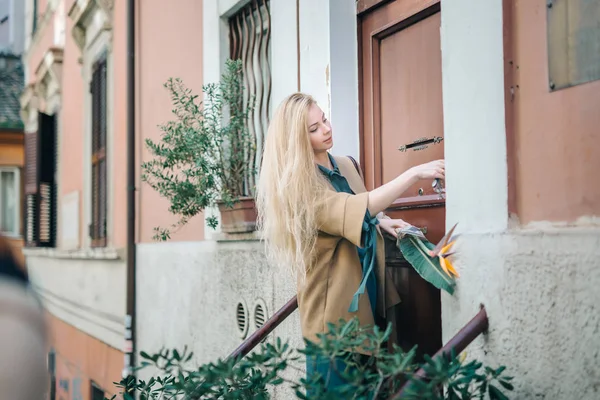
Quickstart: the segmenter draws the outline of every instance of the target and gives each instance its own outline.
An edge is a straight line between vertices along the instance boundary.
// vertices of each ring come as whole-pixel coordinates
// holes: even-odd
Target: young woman
[[[373,325],[376,313],[385,318],[386,310],[400,301],[397,291],[385,274],[384,244],[380,228],[396,236],[396,229],[405,225],[404,221],[385,218],[381,213],[406,190],[419,179],[444,179],[444,161],[440,160],[413,167],[388,183],[368,192],[357,169],[349,157],[332,157],[328,152],[333,145],[331,125],[312,97],[301,93],[295,93],[286,98],[278,108],[270,124],[266,139],[257,195],[259,219],[269,257],[279,265],[290,265],[298,277],[298,301],[303,337],[316,342],[318,334],[326,331],[328,323],[337,323],[341,318],[347,321],[357,317],[362,326]],[[328,370],[345,367],[320,360],[307,360],[307,373],[309,380],[316,371],[323,376],[330,376],[329,385],[342,383]]]

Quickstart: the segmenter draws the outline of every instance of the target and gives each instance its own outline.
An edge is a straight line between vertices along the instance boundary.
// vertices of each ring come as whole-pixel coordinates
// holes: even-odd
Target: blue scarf
[[[369,210],[367,209],[364,217],[362,229],[362,239],[363,247],[357,248],[362,267],[362,278],[358,288],[355,293],[349,307],[348,311],[353,313],[358,311],[359,297],[367,290],[373,314],[375,317],[377,296],[377,284],[375,271],[377,234],[376,226],[379,222],[376,217],[371,217]],[[350,187],[345,177],[341,175],[338,167],[333,157],[328,155],[334,170],[331,170],[320,165],[319,166],[320,171],[326,176],[333,187],[338,192],[342,192],[354,195],[355,194]]]

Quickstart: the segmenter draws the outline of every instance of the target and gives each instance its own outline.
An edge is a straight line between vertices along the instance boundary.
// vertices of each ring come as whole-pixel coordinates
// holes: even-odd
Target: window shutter
[[[38,195],[39,243],[40,246],[51,247],[55,246],[56,226],[56,181],[55,177],[56,171],[56,115],[51,116],[44,114],[40,114],[39,130],[40,152],[38,157],[39,163],[38,177],[39,183]]]
[[[36,246],[51,247],[55,246],[56,228],[56,186],[55,182],[56,162],[56,118],[39,112],[38,117],[38,132],[25,134],[25,180],[24,184],[25,198],[25,246]]]
[[[92,178],[92,222],[90,226],[90,235],[93,247],[99,247],[106,246],[107,216],[107,154],[106,150],[107,132],[107,68],[106,59],[102,58],[95,64],[90,88],[92,99]]]
[[[25,151],[25,177],[24,181],[25,203],[25,214],[24,212],[25,221],[24,225],[25,229],[25,242],[27,246],[36,246],[38,236],[37,232],[38,226],[37,222],[38,190],[38,161],[37,157],[38,153],[38,132],[25,133],[24,137]]]

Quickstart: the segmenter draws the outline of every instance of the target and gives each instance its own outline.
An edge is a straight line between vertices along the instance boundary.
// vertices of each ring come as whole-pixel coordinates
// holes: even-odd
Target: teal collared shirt
[[[358,304],[359,296],[363,294],[366,288],[369,298],[374,318],[375,319],[377,295],[377,281],[375,272],[376,264],[376,251],[377,233],[376,226],[379,220],[375,217],[371,217],[369,210],[367,209],[364,217],[362,233],[362,239],[363,247],[357,247],[359,257],[362,267],[362,277],[361,282],[357,290],[349,307],[349,312],[356,312],[358,309]],[[319,165],[319,169],[328,180],[336,191],[347,193],[354,195],[355,194],[349,185],[345,177],[341,175],[337,164],[332,156],[328,154],[333,170],[324,167]]]

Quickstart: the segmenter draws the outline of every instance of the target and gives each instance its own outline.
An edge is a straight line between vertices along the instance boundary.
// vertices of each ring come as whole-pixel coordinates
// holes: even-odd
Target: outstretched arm
[[[440,160],[414,167],[407,171],[390,182],[372,191],[352,195],[347,193],[330,190],[325,190],[322,204],[318,208],[316,218],[318,229],[328,234],[336,236],[342,236],[356,245],[361,247],[362,239],[363,221],[367,210],[371,215],[375,215],[389,207],[403,192],[420,179],[444,179],[444,161]]]
[[[439,160],[424,164],[411,168],[391,181],[369,192],[369,201],[368,208],[371,215],[375,215],[386,209],[410,187],[420,179],[445,179],[445,165],[444,160]]]

